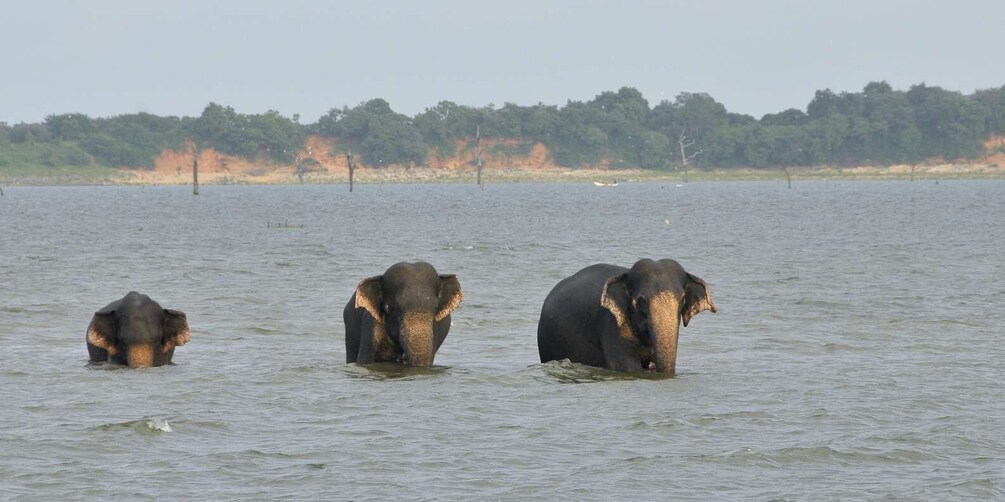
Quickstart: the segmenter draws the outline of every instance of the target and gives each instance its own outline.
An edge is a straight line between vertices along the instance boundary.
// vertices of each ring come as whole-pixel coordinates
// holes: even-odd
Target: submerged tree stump
[[[198,163],[199,151],[196,144],[193,140],[191,144],[192,144],[193,163],[192,167],[193,183],[193,195],[199,195],[198,167]]]
[[[480,145],[480,126],[476,125],[475,147],[476,157],[476,183],[479,187],[483,189],[482,180],[482,170],[483,166],[482,157],[482,149]]]
[[[351,151],[347,151],[346,155],[348,164],[349,176],[349,191],[351,192],[353,191],[354,177],[354,172],[355,168],[353,159],[353,155]]]

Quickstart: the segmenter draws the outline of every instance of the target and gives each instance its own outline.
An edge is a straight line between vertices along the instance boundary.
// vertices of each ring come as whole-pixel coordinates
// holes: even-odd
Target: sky
[[[0,22],[0,123],[40,122],[50,114],[83,113],[96,118],[144,111],[159,115],[198,116],[211,101],[247,114],[276,110],[288,117],[299,114],[301,123],[312,123],[329,110],[383,97],[395,111],[413,116],[443,100],[471,106],[548,104],[560,106],[628,86],[640,90],[652,107],[683,92],[706,92],[732,111],[757,117],[791,108],[804,109],[818,89],[858,92],[870,81],[885,80],[898,90],[920,83],[963,92],[1005,85],[1005,2],[994,0],[841,0],[572,1],[568,0],[425,0],[421,1],[217,0],[136,1],[132,0],[38,0],[2,3]]]

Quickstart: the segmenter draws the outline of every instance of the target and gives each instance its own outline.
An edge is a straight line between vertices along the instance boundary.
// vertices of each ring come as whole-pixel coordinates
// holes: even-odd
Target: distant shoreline
[[[10,172],[0,168],[0,186],[91,186],[95,185],[140,186],[164,185],[171,186],[191,185],[191,172],[171,172],[131,169],[96,169],[80,172],[74,169],[48,169],[38,168]],[[482,178],[485,184],[506,183],[564,182],[577,183],[601,182],[605,184],[639,181],[685,182],[684,170],[662,171],[634,169],[585,168],[495,168],[483,170]],[[304,175],[302,182],[288,166],[277,166],[252,171],[224,172],[199,172],[200,185],[348,184],[348,174],[339,172],[312,172]],[[354,183],[362,185],[428,183],[475,184],[476,172],[471,169],[390,166],[377,169],[361,167],[354,173]],[[897,165],[882,167],[791,167],[786,171],[793,182],[811,180],[912,180],[911,165]],[[994,164],[926,164],[916,166],[912,177],[916,180],[967,179],[1005,179],[1005,169]],[[780,168],[736,168],[732,169],[689,169],[686,181],[697,182],[720,181],[787,181],[786,172]]]

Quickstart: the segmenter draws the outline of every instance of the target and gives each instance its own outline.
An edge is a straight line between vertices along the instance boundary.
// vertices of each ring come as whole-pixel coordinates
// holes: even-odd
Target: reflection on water
[[[615,189],[571,184],[361,186],[351,195],[341,186],[206,186],[197,198],[185,187],[67,187],[10,189],[0,203],[0,400],[0,486],[6,499],[52,500],[109,498],[219,500],[475,499],[928,500],[1005,498],[1001,459],[1005,457],[1005,344],[1001,343],[1005,298],[1005,197],[1002,182],[861,182],[723,183],[622,183]],[[542,301],[558,281],[591,263],[632,264],[641,257],[672,258],[709,283],[721,312],[697,316],[681,333],[676,376],[618,373],[564,362],[538,363],[536,327]],[[401,261],[425,260],[460,279],[466,295],[432,369],[346,365],[341,311],[359,280]],[[133,289],[187,313],[193,340],[175,352],[173,365],[142,370],[88,364],[83,334],[94,311]],[[269,220],[302,223],[289,231],[267,228]]]

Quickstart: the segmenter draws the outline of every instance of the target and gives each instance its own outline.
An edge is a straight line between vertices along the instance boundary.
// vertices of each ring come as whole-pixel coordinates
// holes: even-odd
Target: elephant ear
[[[681,317],[684,326],[687,326],[691,318],[701,312],[707,310],[716,313],[717,309],[714,303],[710,289],[702,279],[688,273],[684,291],[684,304],[681,310]]]
[[[454,274],[444,274],[439,276],[439,283],[438,304],[437,311],[435,315],[435,321],[441,321],[457,308],[463,300],[463,293],[458,280]]]
[[[623,273],[607,279],[603,286],[600,301],[601,306],[610,311],[619,326],[625,326],[628,321],[626,309],[628,304],[628,293],[626,283],[627,273]]]
[[[91,344],[106,351],[111,355],[117,355],[118,351],[115,337],[116,329],[114,315],[114,308],[107,307],[94,313],[87,330],[86,341]]]
[[[165,316],[162,339],[162,352],[167,353],[175,347],[187,344],[190,340],[191,336],[186,314],[180,311],[169,309],[164,309]]]
[[[382,305],[383,301],[381,284],[382,276],[375,276],[363,280],[358,284],[355,294],[355,308],[364,308],[373,318],[379,322],[383,322],[383,314]]]

